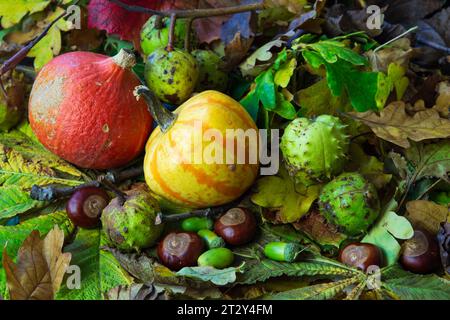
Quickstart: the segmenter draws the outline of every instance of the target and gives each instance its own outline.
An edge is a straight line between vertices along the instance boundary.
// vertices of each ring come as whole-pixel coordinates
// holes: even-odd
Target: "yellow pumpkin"
[[[136,96],[143,96],[148,104],[152,114],[159,125],[152,133],[147,143],[144,164],[145,181],[154,193],[176,204],[193,209],[221,205],[237,199],[252,185],[258,174],[258,142],[254,145],[255,140],[243,142],[232,135],[227,135],[227,129],[241,129],[241,132],[252,132],[258,134],[258,130],[253,120],[247,112],[237,101],[222,93],[215,91],[205,91],[193,97],[180,106],[172,113],[165,109],[156,97],[144,85],[136,88]],[[246,158],[238,163],[236,153],[238,144],[245,147]],[[205,132],[220,134],[225,138],[221,141],[211,138],[205,138]],[[204,156],[210,155],[215,160],[205,160]],[[256,161],[249,153],[256,152]]]

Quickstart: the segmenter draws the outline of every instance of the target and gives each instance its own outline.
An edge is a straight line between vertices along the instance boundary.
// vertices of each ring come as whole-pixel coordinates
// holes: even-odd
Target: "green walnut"
[[[141,47],[143,52],[145,56],[149,55],[157,49],[167,47],[168,43],[170,22],[170,18],[165,17],[161,17],[154,15],[143,25],[140,36],[141,40]],[[174,43],[174,48],[183,48],[184,42],[185,37],[188,26],[186,20],[182,19],[177,19],[175,24]],[[191,42],[195,42],[195,36],[191,33],[192,37]]]
[[[228,83],[228,75],[223,69],[223,61],[217,54],[212,51],[208,50],[196,50],[192,52],[192,54],[196,60],[199,67],[199,77],[196,89],[199,92],[207,90],[212,90],[225,91],[227,87]]]
[[[294,119],[286,128],[281,140],[280,148],[283,154],[287,170],[297,183],[303,184],[307,186],[318,183],[328,181],[334,176],[342,172],[346,159],[346,155],[349,145],[349,140],[344,130],[344,125],[339,118],[329,115],[321,115],[314,119],[302,118]]]
[[[25,110],[25,93],[26,89],[23,74],[14,71],[13,73],[9,73],[2,78],[4,85],[6,96],[0,91],[0,131],[7,131],[16,125],[21,120]]]
[[[118,197],[113,199],[108,206],[104,208],[101,218],[103,229],[110,244],[122,251],[126,252],[137,251],[153,246],[161,235],[163,228],[162,224],[156,225],[155,221],[157,214],[160,210],[157,200],[153,198],[149,192],[144,190],[132,190],[127,192],[125,202]]]
[[[380,202],[375,188],[372,184],[365,180],[363,176],[358,173],[343,173],[324,186],[319,197],[319,209],[328,222],[336,226],[344,233],[350,236],[355,236],[363,234],[373,223],[378,217],[380,210]]]
[[[173,104],[180,104],[187,100],[192,94],[197,83],[199,73],[199,69],[195,59],[187,52],[179,49],[175,49],[171,51],[163,48],[158,48],[148,56],[145,68],[145,79],[148,86],[160,100]]]

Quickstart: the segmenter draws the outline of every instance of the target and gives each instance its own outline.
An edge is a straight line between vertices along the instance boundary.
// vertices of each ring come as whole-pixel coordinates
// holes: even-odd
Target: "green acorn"
[[[145,78],[147,85],[155,94],[161,100],[173,104],[180,104],[188,99],[193,92],[198,80],[199,72],[198,66],[195,59],[187,52],[183,50],[177,49],[170,51],[164,48],[158,48],[148,56],[145,68]]]
[[[358,173],[343,173],[324,186],[319,197],[319,209],[328,222],[336,226],[349,236],[355,236],[363,234],[372,224],[378,217],[380,210],[380,203],[375,186],[365,180],[363,176]]]
[[[127,192],[125,202],[121,204],[121,199],[117,197],[112,200],[107,207],[103,210],[101,218],[103,229],[110,243],[115,247],[124,252],[137,251],[153,246],[161,235],[163,228],[163,224],[155,225],[155,219],[157,214],[160,210],[157,200],[153,198],[149,192],[144,190],[132,190]]]
[[[228,83],[228,74],[221,69],[223,62],[219,56],[212,51],[208,50],[194,50],[192,54],[196,60],[199,67],[199,77],[196,89],[199,92],[207,90],[212,90],[225,91],[227,87]]]
[[[24,75],[15,71],[5,74],[2,78],[6,94],[6,97],[3,92],[0,92],[0,131],[7,131],[19,123],[24,113],[25,109],[25,88]]]
[[[141,47],[143,52],[145,56],[149,55],[157,49],[167,47],[169,38],[170,18],[166,17],[161,18],[161,17],[154,15],[143,25],[141,32]],[[184,39],[187,31],[188,25],[185,19],[176,19],[175,29],[174,48],[183,48],[184,44]],[[190,43],[195,42],[195,37],[191,31],[192,38]]]
[[[285,160],[285,163],[290,175],[294,178],[296,182],[307,186],[318,183],[328,181],[334,176],[342,172],[346,159],[346,155],[349,145],[349,141],[348,137],[345,133],[343,123],[336,117],[329,115],[321,115],[314,119],[302,118],[298,118],[292,121],[287,127],[282,137],[280,146]]]

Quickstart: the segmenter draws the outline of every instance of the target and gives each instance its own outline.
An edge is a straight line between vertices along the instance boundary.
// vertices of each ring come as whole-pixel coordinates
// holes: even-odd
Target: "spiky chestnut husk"
[[[178,49],[172,51],[162,48],[158,48],[149,55],[145,67],[145,79],[148,86],[155,94],[162,101],[174,104],[181,104],[189,98],[193,92],[198,80],[199,72],[197,63],[193,56],[186,51]]]
[[[144,54],[146,56],[150,55],[153,51],[159,48],[165,48],[168,44],[170,22],[170,18],[166,17],[161,18],[155,15],[150,18],[147,21],[142,27],[140,36],[141,40],[141,47]],[[187,29],[187,23],[185,19],[176,19],[174,45],[175,48],[184,48],[184,40]],[[191,43],[196,41],[195,37],[193,32],[191,32]]]
[[[319,209],[328,222],[335,225],[346,234],[352,236],[356,236],[364,233],[377,218],[380,210],[380,204],[376,189],[372,184],[365,180],[363,176],[358,173],[343,173],[324,186],[319,197]]]
[[[227,87],[228,83],[228,74],[220,68],[223,64],[223,62],[219,56],[212,51],[208,50],[196,50],[191,53],[196,60],[199,67],[199,77],[196,88],[196,91],[201,92],[207,90],[212,90],[225,91]]]
[[[0,131],[7,131],[16,125],[21,119],[25,110],[24,101],[25,103],[26,87],[24,77],[24,75],[16,71],[12,71],[2,76],[2,79],[7,97],[5,97],[3,93],[0,92]]]
[[[155,219],[157,214],[160,210],[157,200],[153,198],[149,192],[144,190],[132,190],[127,192],[126,201],[122,204],[120,198],[114,198],[110,203],[103,211],[101,218],[103,229],[110,243],[115,247],[124,252],[136,251],[153,246],[160,236],[163,230],[163,224],[155,225]]]
[[[314,119],[302,118],[298,118],[292,121],[287,127],[282,137],[280,146],[284,157],[285,163],[290,175],[294,178],[296,182],[307,186],[315,183],[328,181],[334,176],[342,172],[345,162],[349,144],[348,136],[345,133],[343,123],[336,117],[328,115],[321,115]]]

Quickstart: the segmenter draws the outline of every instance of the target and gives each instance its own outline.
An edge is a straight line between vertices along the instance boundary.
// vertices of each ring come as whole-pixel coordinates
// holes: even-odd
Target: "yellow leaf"
[[[284,63],[280,68],[275,74],[274,81],[275,83],[283,88],[286,88],[289,83],[292,76],[297,65],[297,60],[294,58]]]
[[[58,55],[61,49],[61,31],[67,31],[72,28],[72,24],[64,19],[60,19],[49,31],[47,35],[32,48],[28,55],[30,57],[35,57],[34,66],[36,70],[39,70],[47,63],[56,55]],[[47,25],[54,20],[63,13],[64,10],[61,8],[57,8],[53,13],[52,11],[42,23],[42,24]]]
[[[62,253],[62,249],[64,240],[64,232],[56,226],[47,235],[44,240],[41,239],[38,231],[34,230],[23,243],[18,252],[16,265],[7,254],[5,249],[3,253],[3,263],[7,278],[7,282],[10,294],[12,300],[52,300],[60,286],[67,268],[71,259],[71,253]]]
[[[48,0],[0,0],[0,16],[2,17],[1,24],[3,28],[8,28],[13,26],[19,22],[26,14],[30,13],[30,14],[44,10],[48,5],[52,1]]]
[[[450,120],[441,118],[436,110],[431,109],[418,112],[412,117],[406,114],[405,109],[405,104],[400,101],[392,103],[380,112],[380,115],[372,111],[362,113],[352,112],[347,115],[362,122],[371,128],[374,133],[379,137],[405,148],[410,148],[410,143],[407,138],[417,142],[428,139],[443,138],[450,137]]]
[[[419,225],[426,229],[433,234],[437,234],[440,227],[440,223],[448,221],[450,213],[449,208],[442,206],[430,201],[420,200],[410,201],[406,204],[406,208],[408,213],[406,217],[415,225]]]

